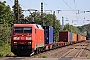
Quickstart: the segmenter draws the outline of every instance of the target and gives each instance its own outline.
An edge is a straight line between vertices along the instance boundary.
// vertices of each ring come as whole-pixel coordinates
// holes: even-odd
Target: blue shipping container
[[[52,44],[53,42],[53,27],[51,26],[43,26],[44,30],[44,36],[45,44]]]
[[[72,32],[70,32],[70,41],[72,41]]]

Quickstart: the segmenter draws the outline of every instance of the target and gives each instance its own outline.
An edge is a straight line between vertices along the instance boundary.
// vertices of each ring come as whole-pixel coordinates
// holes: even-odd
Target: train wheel
[[[60,48],[60,45],[58,43],[58,48]]]
[[[48,50],[50,50],[50,46],[49,45]]]
[[[44,48],[42,46],[41,51],[42,53]]]
[[[38,54],[39,53],[38,48],[37,48],[35,52],[35,54]]]
[[[52,51],[54,48],[54,44],[52,47]]]
[[[57,43],[57,47],[58,49],[58,45]]]
[[[45,51],[46,47],[43,47],[43,52],[47,51],[46,50]]]
[[[37,50],[35,50],[35,56],[37,54]]]
[[[41,52],[41,48],[39,48],[38,50],[39,54]]]

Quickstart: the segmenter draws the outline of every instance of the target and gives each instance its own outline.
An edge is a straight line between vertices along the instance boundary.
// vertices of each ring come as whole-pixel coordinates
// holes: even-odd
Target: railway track
[[[54,56],[56,58],[66,57],[67,56],[69,57],[68,54],[70,55],[69,53],[71,53],[71,56],[72,54],[76,54],[75,57],[76,57],[79,53],[82,53],[84,49],[86,48],[87,45],[89,45],[84,42],[75,44],[69,46],[63,47],[62,48],[54,49],[54,50],[47,51],[36,55],[37,55],[31,56],[32,58],[38,58],[40,56],[44,54],[45,55],[49,56],[49,57],[53,58]],[[73,52],[75,50],[76,52]],[[76,54],[76,52],[78,53]],[[78,51],[80,51],[78,52]],[[71,53],[72,52],[72,53]]]
[[[76,47],[73,48],[74,48],[65,53],[62,56],[60,56],[60,58],[72,58],[73,60],[74,58],[81,58],[82,56],[85,58],[85,57],[87,57],[87,55],[82,54],[84,51],[87,51],[85,50],[87,48],[88,44],[84,43],[79,45],[75,45]],[[83,55],[84,55],[84,56]]]

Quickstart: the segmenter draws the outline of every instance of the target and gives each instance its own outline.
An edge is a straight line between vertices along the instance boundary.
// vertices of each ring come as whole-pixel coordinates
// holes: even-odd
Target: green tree
[[[69,24],[67,24],[65,25],[63,30],[71,32],[78,34],[78,30],[77,27],[74,26]]]
[[[13,25],[14,19],[14,14],[10,13],[12,12],[10,6],[9,5],[5,5],[6,2],[5,1],[3,2],[0,1],[0,56],[5,56],[9,51],[10,53],[10,44],[9,46],[10,42],[10,38],[11,30],[11,26]]]
[[[60,21],[58,20],[56,20],[55,25],[55,39],[56,43],[59,39],[58,40],[59,36],[59,31],[61,31],[62,27],[61,29]]]
[[[0,24],[0,34],[1,32],[0,37],[1,37],[0,40],[1,44],[3,41],[4,44],[8,42],[10,42],[10,38],[11,28],[12,23],[13,25],[14,18],[13,14],[10,12],[12,12],[10,8],[10,6],[6,6],[5,3],[7,2],[3,1],[5,2],[0,2],[0,21],[4,23]]]
[[[90,38],[90,24],[86,24],[88,25],[79,26],[77,27],[78,29],[81,34],[82,35],[87,36],[87,39]]]
[[[8,5],[7,7],[5,4],[5,0],[4,2],[0,2],[0,22],[1,22],[5,23],[3,24],[8,23],[8,24],[10,27],[12,23],[13,24],[14,19],[12,18],[14,18],[12,13],[11,12],[10,6]]]
[[[17,12],[17,8],[16,5],[12,6],[13,10],[14,13],[13,14],[14,14],[14,23],[22,23],[23,22],[22,19],[24,18],[24,15],[23,15],[22,8],[20,7],[20,4],[18,4],[19,11]],[[19,17],[19,21],[17,19]],[[18,13],[19,13],[19,14]],[[18,14],[18,15],[17,14]]]

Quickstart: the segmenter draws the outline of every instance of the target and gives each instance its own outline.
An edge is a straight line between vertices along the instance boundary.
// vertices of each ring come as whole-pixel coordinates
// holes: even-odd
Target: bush
[[[3,55],[4,54],[0,53],[0,57],[3,57]]]
[[[5,45],[0,46],[0,57],[5,57],[9,52],[10,54],[10,46],[7,44],[3,44]]]

